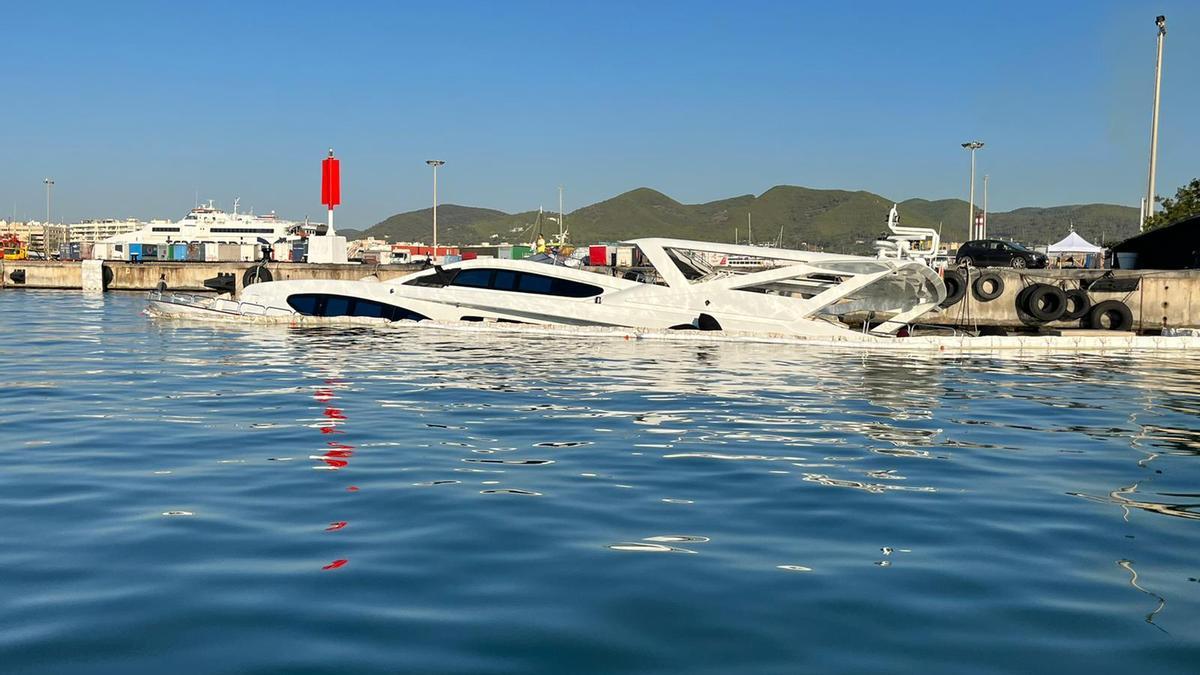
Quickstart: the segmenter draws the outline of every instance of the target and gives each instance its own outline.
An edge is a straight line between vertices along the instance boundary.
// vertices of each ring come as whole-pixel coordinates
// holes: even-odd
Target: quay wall
[[[1136,289],[1119,291],[1088,291],[1093,305],[1106,300],[1119,300],[1131,309],[1135,331],[1157,331],[1166,327],[1200,327],[1200,270],[1083,270],[1053,269],[1041,270],[989,268],[985,270],[971,270],[964,299],[948,308],[932,311],[918,319],[917,323],[965,327],[988,326],[1007,328],[1030,328],[1040,326],[1051,328],[1079,327],[1079,321],[1039,323],[1017,310],[1016,299],[1023,287],[1037,283],[1047,283],[1068,290],[1080,287],[1102,277],[1108,280],[1121,280],[1131,285],[1136,281]],[[970,287],[982,272],[997,272],[1004,281],[1004,291],[999,297],[987,302],[977,299]]]
[[[219,273],[233,273],[238,292],[244,287],[244,276],[258,264],[247,262],[139,262],[103,261],[105,290],[118,291],[146,291],[155,289],[161,277],[170,290],[199,292],[208,291],[203,282]],[[0,261],[0,288],[57,289],[83,289],[82,263],[75,261],[8,261]],[[312,264],[306,263],[272,262],[263,266],[270,272],[272,280],[308,279],[356,280],[371,275],[386,280],[409,274],[420,269],[420,265]],[[23,272],[24,283],[14,281],[13,272]]]

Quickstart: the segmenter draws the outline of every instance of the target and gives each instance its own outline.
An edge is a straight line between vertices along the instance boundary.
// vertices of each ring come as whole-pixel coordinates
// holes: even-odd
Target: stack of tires
[[[1079,288],[1066,290],[1047,283],[1034,283],[1022,289],[1015,300],[1018,313],[1029,317],[1039,323],[1059,321],[1080,321],[1085,327],[1106,330],[1127,331],[1133,328],[1132,312],[1125,303],[1117,300],[1108,300],[1093,304],[1086,290]]]
[[[1117,300],[1106,300],[1093,304],[1088,291],[1083,288],[1065,289],[1046,283],[1033,283],[1021,289],[1015,300],[1017,313],[1026,323],[1034,325],[1053,322],[1078,321],[1086,328],[1122,331],[1131,331],[1134,325],[1132,313],[1126,304]],[[942,274],[947,293],[940,307],[947,308],[961,302],[969,291],[974,300],[983,303],[990,302],[1002,296],[1005,290],[1004,276],[994,270],[981,270],[971,279],[971,268],[947,268]]]

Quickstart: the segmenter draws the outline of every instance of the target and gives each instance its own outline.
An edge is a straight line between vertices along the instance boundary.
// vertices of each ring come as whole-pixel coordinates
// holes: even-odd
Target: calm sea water
[[[1200,651],[1200,359],[1077,356],[913,358],[743,345],[686,345],[502,335],[459,335],[419,329],[385,331],[232,327],[160,322],[143,316],[138,296],[0,291],[0,449],[0,670],[5,673],[732,672],[1198,672]]]

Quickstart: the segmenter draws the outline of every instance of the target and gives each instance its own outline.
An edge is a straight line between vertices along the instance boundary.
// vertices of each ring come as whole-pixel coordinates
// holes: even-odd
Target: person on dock
[[[168,285],[164,274],[160,274],[159,280],[156,284],[156,288],[157,292],[162,293],[167,291]]]

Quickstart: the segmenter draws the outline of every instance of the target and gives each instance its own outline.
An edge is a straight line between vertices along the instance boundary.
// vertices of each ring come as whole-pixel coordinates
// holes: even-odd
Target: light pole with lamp
[[[1155,74],[1149,168],[1148,188],[1139,230],[1143,230],[1145,221],[1153,215],[1155,206],[1155,186],[1160,98],[1163,48],[1166,31],[1166,23],[1165,16],[1156,16],[1156,24],[1158,28],[1157,43],[1157,56]]]
[[[983,201],[982,227],[981,238],[987,238],[987,226],[988,204],[988,189],[989,175],[985,174],[983,181],[983,188],[984,192]]]
[[[46,177],[43,182],[46,188],[46,214],[45,221],[43,225],[43,254],[46,260],[50,260],[49,245],[50,218],[51,216],[51,196],[52,188],[55,182],[52,178]]]
[[[433,205],[432,209],[433,229],[433,246],[430,257],[430,262],[435,264],[437,255],[437,209],[438,205],[437,188],[437,169],[446,163],[442,160],[427,160],[426,163],[433,168]]]
[[[968,239],[974,239],[976,234],[974,203],[975,165],[975,151],[985,146],[984,142],[976,140],[962,143],[962,147],[971,151],[970,197],[969,200],[969,220]]]

